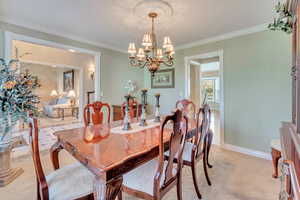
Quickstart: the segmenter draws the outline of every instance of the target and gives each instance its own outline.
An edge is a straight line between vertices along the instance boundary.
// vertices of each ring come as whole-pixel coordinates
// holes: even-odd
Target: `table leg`
[[[115,200],[120,191],[122,185],[123,179],[123,177],[117,177],[107,182],[102,178],[98,177],[96,177],[94,181],[94,199],[97,200]]]
[[[60,151],[61,150],[63,149],[59,142],[57,142],[51,147],[50,152],[50,154],[52,163],[54,170],[60,169],[59,168],[59,162],[58,155]]]
[[[64,109],[61,110],[62,114],[62,120],[64,120]]]

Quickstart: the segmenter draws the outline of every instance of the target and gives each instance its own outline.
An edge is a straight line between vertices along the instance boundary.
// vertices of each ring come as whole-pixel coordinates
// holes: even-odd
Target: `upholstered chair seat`
[[[192,161],[191,159],[192,151],[194,144],[190,142],[186,142],[186,144],[185,144],[183,153],[182,157],[183,161],[193,162]],[[165,151],[165,156],[169,157],[169,151],[167,151],[166,153]],[[177,158],[177,155],[174,157]]]
[[[132,189],[149,194],[149,195],[153,196],[153,192],[154,178],[157,171],[158,166],[159,162],[158,159],[154,159],[142,165],[134,170],[131,171],[123,176],[123,186]],[[163,180],[164,180],[165,176],[165,169],[167,165],[168,161],[164,161],[164,168],[161,180]],[[175,175],[177,170],[174,167],[173,172],[174,177]],[[163,182],[164,181],[160,181],[160,186],[162,186]]]
[[[281,154],[282,149],[281,148],[281,144],[280,139],[274,139],[272,140],[271,141],[271,152],[273,164],[274,170],[274,172],[272,176],[273,178],[277,178],[278,176],[278,167],[279,159],[280,159],[282,155]]]
[[[88,195],[93,193],[93,185],[94,175],[89,171],[80,163],[76,161],[76,163],[64,167],[54,171],[47,176],[46,177],[47,182],[49,191],[49,200],[66,200],[77,199]]]
[[[271,140],[271,148],[275,149],[279,151],[281,151],[281,146],[280,139],[275,139]]]

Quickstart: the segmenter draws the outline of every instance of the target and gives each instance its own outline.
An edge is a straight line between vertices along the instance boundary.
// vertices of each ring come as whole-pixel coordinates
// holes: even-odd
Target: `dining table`
[[[58,169],[59,167],[58,153],[63,149],[65,150],[95,175],[94,182],[94,186],[93,190],[95,199],[100,200],[114,200],[120,191],[123,179],[122,176],[126,173],[147,162],[159,156],[159,144],[160,122],[156,123],[151,119],[148,119],[148,125],[143,127],[139,126],[137,121],[132,121],[131,123],[133,128],[128,131],[122,131],[122,121],[114,121],[114,122],[88,126],[79,128],[58,131],[53,134],[57,137],[57,141],[50,149],[51,158],[54,169]],[[188,132],[187,137],[190,138],[196,133],[196,119],[188,119]],[[163,134],[165,147],[167,150],[172,129],[170,128],[165,130]]]

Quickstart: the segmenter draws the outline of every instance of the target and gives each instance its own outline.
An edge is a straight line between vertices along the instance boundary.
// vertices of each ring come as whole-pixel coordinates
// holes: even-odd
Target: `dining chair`
[[[138,118],[141,112],[138,101],[134,100],[136,99],[130,98],[129,103],[129,115],[130,119],[134,119],[135,117]],[[125,114],[126,103],[125,101],[122,105],[122,118],[124,118]]]
[[[185,139],[187,132],[187,118],[183,116],[181,110],[176,110],[172,115],[168,115],[164,120],[161,126],[159,134],[159,157],[146,163],[124,175],[123,180],[122,191],[134,196],[144,199],[149,200],[158,200],[162,198],[168,191],[176,185],[177,187],[177,199],[180,200],[182,199],[182,158],[183,149],[185,144]],[[168,146],[171,153],[169,158],[166,162],[164,159],[165,146]],[[164,140],[164,134],[170,134],[170,139],[168,143]],[[176,154],[178,156],[179,162],[175,163],[174,159]],[[117,199],[122,200],[122,193],[120,192]],[[181,125],[185,123],[185,126]]]
[[[280,139],[274,139],[272,140],[271,141],[271,153],[273,166],[274,168],[274,172],[272,176],[274,178],[278,178],[278,166],[279,160],[282,156],[281,150],[282,152]]]
[[[190,100],[186,99],[183,99],[176,102],[176,108],[182,110],[183,113],[189,118],[195,118],[196,111],[196,107],[194,103]]]
[[[203,107],[198,110],[196,124],[195,135],[195,139],[191,142],[187,141],[184,149],[182,158],[183,160],[183,165],[189,166],[191,167],[194,186],[198,197],[200,199],[202,198],[201,195],[198,184],[196,171],[197,163],[202,160],[205,175],[208,185],[212,185],[210,179],[208,175],[207,166],[211,168],[212,167],[208,162],[208,154],[210,146],[209,145],[210,139],[211,141],[212,132],[210,128],[210,108],[206,103]],[[165,155],[166,159],[169,159],[170,152],[166,152]],[[201,118],[201,124],[199,123]]]
[[[77,162],[74,164],[68,165],[57,170],[45,176],[42,165],[40,157],[39,148],[39,131],[37,123],[37,119],[31,119],[29,123],[30,130],[29,131],[29,140],[31,145],[32,151],[32,156],[36,175],[37,187],[37,200],[71,200],[76,199],[85,200],[89,200],[93,199],[93,185],[94,175],[85,168],[81,163]]]
[[[87,104],[84,109],[84,120],[85,126],[88,126],[90,122],[91,121],[92,121],[93,125],[102,124],[103,122],[103,118],[104,114],[102,109],[106,107],[107,109],[107,123],[111,122],[110,121],[110,114],[111,112],[109,104],[101,102],[102,101],[97,101],[91,104]],[[91,118],[92,120],[90,120]]]

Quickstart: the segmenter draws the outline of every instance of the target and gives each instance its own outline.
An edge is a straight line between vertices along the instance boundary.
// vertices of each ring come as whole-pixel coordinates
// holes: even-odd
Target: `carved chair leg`
[[[120,189],[120,192],[118,194],[118,200],[122,200],[122,191]]]
[[[123,177],[117,177],[113,179],[108,182],[104,181],[103,179],[99,177],[95,177],[94,184],[94,199],[97,200],[115,200],[121,191],[122,181],[123,183]]]
[[[36,180],[37,188],[36,186],[37,192],[37,200],[41,200],[40,191],[39,183],[38,179],[36,179],[37,181]]]
[[[181,168],[179,174],[178,172],[177,183],[177,200],[182,200],[182,171],[181,173],[182,169]]]
[[[206,162],[208,167],[210,168],[214,167],[209,163],[209,155],[212,143],[213,137],[213,132],[210,130],[207,135],[208,139],[207,143],[208,141],[207,151]]]
[[[272,148],[272,153],[271,151],[273,164],[274,170],[274,174],[271,176],[274,178],[278,178],[278,162],[281,157],[281,152],[277,150]]]
[[[197,195],[200,200],[202,197],[202,196],[199,189],[197,178],[196,167],[196,163],[194,162],[193,161],[191,166],[193,181],[196,192]]]
[[[211,186],[211,182],[208,175],[207,166],[207,159],[208,147],[208,143],[207,138],[205,138],[204,143],[204,151],[202,161],[203,159],[203,166],[205,174],[206,179],[209,186]]]
[[[51,159],[54,170],[60,169],[59,168],[59,160],[58,155],[59,153],[62,149],[61,145],[58,142],[56,143],[51,147],[50,152]]]

